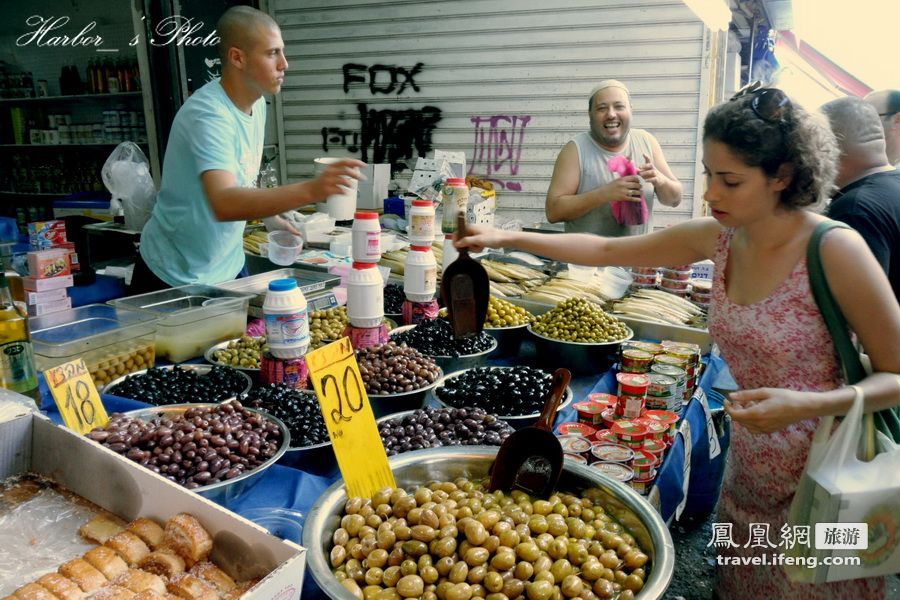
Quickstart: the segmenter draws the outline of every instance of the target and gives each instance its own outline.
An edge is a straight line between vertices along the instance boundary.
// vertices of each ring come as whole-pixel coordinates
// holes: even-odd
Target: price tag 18
[[[81,434],[86,434],[95,428],[105,426],[109,420],[94,383],[82,358],[72,361],[45,371],[45,377],[57,406],[67,427]]]
[[[345,337],[324,347],[308,353],[306,359],[313,385],[318,397],[323,415],[349,496],[369,497],[382,488],[396,486],[359,370],[349,338]]]

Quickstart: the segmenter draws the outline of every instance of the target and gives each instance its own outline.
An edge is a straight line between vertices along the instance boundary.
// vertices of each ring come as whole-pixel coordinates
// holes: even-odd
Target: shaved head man
[[[865,99],[869,103],[875,108],[881,120],[885,136],[888,161],[896,167],[900,167],[900,90],[880,90],[868,94]]]
[[[277,215],[343,192],[351,178],[359,179],[360,160],[347,159],[332,164],[314,180],[261,189],[256,188],[266,128],[266,102],[263,96],[280,92],[288,65],[279,26],[269,15],[246,5],[229,8],[216,23],[223,76],[206,84],[189,97],[174,118],[165,154],[161,185],[152,215],[142,233],[140,250],[128,294],[138,294],[186,284],[215,285],[246,273],[242,236],[247,219],[264,219],[268,228],[292,228]]]
[[[681,200],[682,186],[671,170],[655,137],[645,130],[632,128],[632,105],[630,91],[623,82],[611,78],[598,83],[588,94],[589,131],[581,133],[565,145],[557,157],[546,199],[545,211],[549,222],[564,222],[566,232],[583,232],[615,237],[645,233],[651,224],[631,225],[619,223],[613,215],[611,204],[618,201],[639,202],[643,194],[651,215],[655,199],[668,206],[677,206]],[[607,161],[616,156],[624,156],[631,160],[640,174],[621,177],[608,168]]]
[[[865,100],[855,97],[845,97],[826,103],[821,110],[827,117],[838,142],[841,152],[836,183],[840,188],[829,208],[828,216],[846,223],[858,231],[865,240],[887,274],[895,294],[900,300],[900,173],[888,162],[884,132],[877,109]]]

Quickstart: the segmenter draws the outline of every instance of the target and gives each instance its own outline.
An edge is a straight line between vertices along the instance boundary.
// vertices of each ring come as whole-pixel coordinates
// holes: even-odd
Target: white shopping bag
[[[789,576],[794,581],[816,583],[880,576],[900,572],[900,449],[885,436],[878,434],[876,445],[878,452],[870,462],[856,458],[864,436],[874,433],[871,416],[863,415],[863,395],[860,387],[854,386],[856,396],[853,406],[832,435],[833,417],[823,418],[815,434],[806,467],[790,509],[789,523],[794,526],[809,525],[810,541],[808,546],[796,545],[790,554],[804,563],[785,567]],[[854,540],[853,528],[865,534],[865,539]],[[854,544],[862,547],[851,549],[834,549],[834,545],[850,546]]]

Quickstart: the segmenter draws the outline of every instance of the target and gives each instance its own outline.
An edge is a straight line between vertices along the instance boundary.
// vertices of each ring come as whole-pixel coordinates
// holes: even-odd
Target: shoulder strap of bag
[[[812,292],[836,347],[847,384],[851,385],[860,381],[867,376],[859,357],[859,352],[852,342],[846,320],[832,294],[827,281],[822,262],[820,251],[821,238],[828,231],[835,228],[850,228],[845,224],[827,219],[816,227],[810,239],[807,251],[807,266]]]
[[[828,231],[835,228],[850,228],[845,224],[827,219],[818,225],[811,236],[807,250],[807,266],[812,292],[835,345],[847,385],[853,385],[868,376],[859,356],[859,352],[852,342],[846,320],[832,294],[827,281],[820,254],[821,237]],[[886,435],[895,442],[900,442],[900,412],[896,407],[880,411],[874,414],[874,424],[876,429]]]

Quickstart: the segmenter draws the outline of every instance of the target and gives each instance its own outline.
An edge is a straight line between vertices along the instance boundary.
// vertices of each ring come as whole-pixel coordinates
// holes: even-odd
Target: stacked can
[[[708,310],[711,299],[712,282],[708,280],[703,280],[693,279],[691,282],[691,293],[690,300],[695,304],[701,308]]]
[[[689,401],[695,390],[699,379],[701,368],[701,350],[699,346],[695,344],[672,342],[664,342],[665,356],[670,356],[686,362],[685,368],[686,376],[684,395],[683,398],[685,402]]]
[[[615,409],[615,415],[629,419],[635,419],[641,416],[645,408],[650,381],[649,375],[638,373],[625,373],[621,372],[616,375],[618,386],[618,399]]]
[[[659,289],[669,292],[683,298],[687,298],[692,270],[691,265],[682,265],[674,267],[661,269],[660,272],[661,277],[659,283]]]
[[[634,267],[631,269],[633,280],[632,285],[632,289],[648,289],[656,287],[658,279],[658,269],[654,267]]]
[[[651,366],[651,375],[655,374],[668,377],[674,380],[675,385],[670,396],[666,396],[664,393],[652,399],[648,395],[648,407],[653,409],[662,410],[671,410],[676,412],[680,411],[685,392],[686,380],[686,369],[670,364],[656,363]],[[664,399],[666,405],[661,405]]]
[[[633,347],[628,348],[623,348],[621,352],[620,365],[620,372],[628,373],[643,374],[648,373],[655,354]]]
[[[664,410],[669,409],[674,406],[676,398],[680,398],[677,382],[674,377],[651,371],[648,375],[650,381],[647,398],[646,407],[649,409]]]

